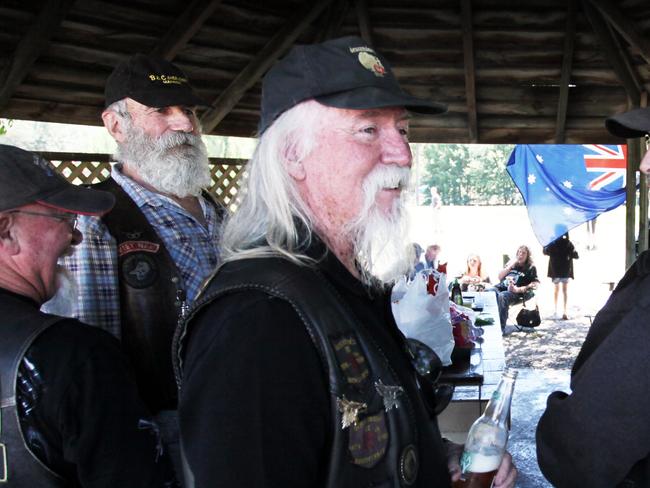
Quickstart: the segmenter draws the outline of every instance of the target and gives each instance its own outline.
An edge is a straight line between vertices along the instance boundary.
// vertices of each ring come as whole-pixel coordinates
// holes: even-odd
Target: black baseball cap
[[[411,96],[402,90],[389,64],[384,57],[366,44],[361,38],[352,36],[330,40],[320,44],[302,45],[295,45],[285,57],[274,65],[264,77],[262,88],[261,117],[258,133],[263,133],[282,113],[301,102],[312,98],[327,106],[350,109],[365,109],[400,106],[412,112],[424,114],[442,114],[448,109],[444,104]]]
[[[13,209],[32,203],[37,203],[66,212],[88,215],[102,215],[111,209],[115,202],[114,196],[110,193],[74,185],[70,183],[46,160],[37,154],[9,145],[0,145],[0,211]]]
[[[605,124],[607,129],[612,135],[624,138],[636,138],[644,136],[650,132],[650,108],[639,108],[615,115],[607,118]]]
[[[195,93],[183,71],[165,59],[140,54],[136,54],[125,61],[117,65],[107,79],[105,87],[105,103],[106,107],[117,101],[128,97],[144,105],[157,108],[177,105],[192,106],[208,106],[209,104]]]

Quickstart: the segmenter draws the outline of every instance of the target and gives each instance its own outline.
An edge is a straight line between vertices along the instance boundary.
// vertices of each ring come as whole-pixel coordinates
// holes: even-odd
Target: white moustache
[[[363,184],[365,194],[374,194],[378,191],[384,189],[395,189],[404,188],[408,186],[410,174],[410,169],[406,167],[391,165],[378,165],[373,170],[366,178]]]

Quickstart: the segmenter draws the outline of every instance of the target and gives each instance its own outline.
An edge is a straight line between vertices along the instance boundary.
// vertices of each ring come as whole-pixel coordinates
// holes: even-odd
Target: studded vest
[[[192,325],[191,320],[202,308],[224,295],[245,290],[257,290],[288,302],[300,317],[318,351],[326,371],[330,390],[333,440],[330,452],[325,487],[332,488],[375,486],[396,488],[416,485],[422,454],[426,455],[426,463],[441,464],[429,486],[450,486],[442,443],[435,443],[437,452],[421,453],[418,448],[419,439],[425,426],[418,424],[415,412],[417,399],[410,398],[402,387],[403,381],[414,381],[414,372],[396,371],[374,340],[368,326],[359,322],[330,282],[317,269],[295,265],[284,259],[267,258],[237,261],[224,265],[209,283],[177,330],[174,342],[174,363],[178,384],[182,388],[182,361],[187,334]],[[433,424],[434,435],[440,436],[434,419]]]
[[[16,404],[16,385],[19,367],[24,355],[36,338],[49,327],[62,318],[41,313],[35,308],[31,308],[18,299],[4,294],[0,301],[0,316],[4,318],[2,326],[2,338],[0,345],[0,486],[10,486],[14,488],[61,488],[69,485],[33,455],[26,445],[21,429]]]

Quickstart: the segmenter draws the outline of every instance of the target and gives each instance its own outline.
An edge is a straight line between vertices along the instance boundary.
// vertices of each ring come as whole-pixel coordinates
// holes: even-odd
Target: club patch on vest
[[[419,468],[419,463],[417,451],[413,445],[408,445],[402,452],[399,463],[399,471],[400,477],[403,483],[408,486],[412,485],[416,481]]]
[[[125,258],[121,265],[121,272],[123,278],[129,286],[139,289],[149,287],[155,282],[158,277],[158,269],[155,260],[145,253],[139,252]]]
[[[354,464],[366,468],[372,468],[380,461],[386,452],[389,438],[386,422],[385,413],[381,411],[377,414],[360,419],[357,423],[350,426],[349,431],[349,441],[348,448]]]
[[[133,252],[145,252],[154,253],[158,252],[160,246],[159,244],[147,241],[131,241],[122,242],[118,247],[118,256],[123,256]]]
[[[366,359],[362,352],[356,339],[353,335],[346,335],[331,339],[332,344],[340,369],[348,384],[363,390],[367,385],[370,373]]]

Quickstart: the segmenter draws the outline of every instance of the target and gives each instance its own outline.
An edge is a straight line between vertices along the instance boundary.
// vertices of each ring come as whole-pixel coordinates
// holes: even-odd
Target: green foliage
[[[514,146],[510,145],[472,145],[450,144],[429,144],[424,147],[424,171],[420,183],[424,198],[424,204],[430,204],[429,188],[436,185],[445,205],[522,205],[523,201],[519,192],[506,171],[506,164]]]
[[[13,120],[9,119],[0,119],[0,136],[5,135],[13,123]]]

